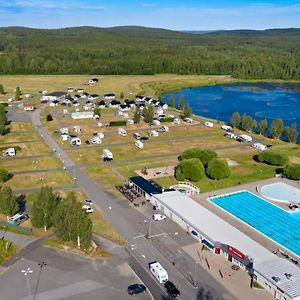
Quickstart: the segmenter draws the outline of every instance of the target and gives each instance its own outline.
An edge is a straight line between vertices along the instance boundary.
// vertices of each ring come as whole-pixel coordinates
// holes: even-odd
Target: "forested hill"
[[[165,73],[188,74],[213,74],[220,75],[227,74],[246,79],[264,79],[268,78],[300,80],[300,29],[278,29],[262,31],[242,30],[210,32],[198,34],[160,29],[131,26],[107,28],[82,27],[59,29],[33,29],[18,27],[0,28],[0,74],[146,74]]]

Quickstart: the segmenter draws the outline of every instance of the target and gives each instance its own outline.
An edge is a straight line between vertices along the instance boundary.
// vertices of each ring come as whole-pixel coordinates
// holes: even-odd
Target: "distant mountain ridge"
[[[300,79],[300,28],[258,30],[182,31],[136,26],[121,26],[106,28],[84,26],[56,29],[37,29],[22,27],[0,27],[0,74],[144,74],[166,73],[187,74],[211,74],[230,75],[241,78],[252,79],[270,78],[287,79]]]

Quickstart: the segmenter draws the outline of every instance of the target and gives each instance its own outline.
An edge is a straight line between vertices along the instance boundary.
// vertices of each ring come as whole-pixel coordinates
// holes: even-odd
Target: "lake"
[[[194,114],[205,117],[227,122],[229,121],[233,112],[238,111],[242,115],[245,113],[256,119],[258,123],[262,119],[266,118],[269,126],[274,118],[279,118],[283,119],[285,125],[290,125],[295,121],[300,132],[300,85],[286,84],[256,83],[236,83],[231,84],[208,86],[203,86],[192,88],[183,89],[177,92],[164,94],[163,101],[168,103],[169,97],[174,96],[176,105],[180,96],[183,95],[185,99],[185,102],[189,102],[192,108]],[[297,142],[300,143],[300,135]]]

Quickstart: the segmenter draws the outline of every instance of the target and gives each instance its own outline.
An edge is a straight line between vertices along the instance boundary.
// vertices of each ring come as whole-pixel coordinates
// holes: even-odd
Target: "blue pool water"
[[[300,203],[300,189],[298,189],[282,182],[277,182],[279,183],[275,183],[263,186],[260,190],[261,194],[269,199],[273,200],[289,202],[298,203]]]
[[[300,257],[300,236],[299,232],[300,224],[300,213],[289,213],[253,194],[247,191],[243,191],[237,193],[213,198],[211,201],[218,206],[255,229]]]
[[[273,119],[278,118],[283,119],[285,125],[290,125],[296,122],[299,131],[300,127],[300,85],[285,84],[253,83],[237,83],[231,84],[208,86],[203,86],[192,88],[183,89],[177,92],[164,94],[163,101],[168,103],[170,97],[174,97],[176,105],[181,95],[185,97],[185,102],[189,102],[192,108],[194,114],[209,118],[216,119],[226,122],[229,122],[233,112],[238,111],[241,115],[245,113],[259,121],[266,118],[270,126]],[[297,141],[300,142],[300,134]]]

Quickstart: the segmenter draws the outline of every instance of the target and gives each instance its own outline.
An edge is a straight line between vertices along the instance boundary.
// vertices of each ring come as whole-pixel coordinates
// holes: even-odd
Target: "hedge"
[[[263,162],[269,164],[269,165],[282,166],[288,163],[288,155],[285,153],[277,151],[271,150],[261,152],[258,156],[258,160],[259,162]]]
[[[124,120],[120,121],[111,121],[109,124],[109,126],[113,127],[116,126],[126,126],[127,125],[127,121],[122,121]]]
[[[174,118],[172,117],[168,117],[170,118],[164,118],[160,119],[160,121],[161,123],[172,122],[174,121]]]
[[[230,176],[230,169],[227,162],[226,161],[222,159],[215,158],[209,161],[206,171],[207,176],[210,178],[220,180],[218,179],[226,178]]]
[[[283,171],[284,174],[287,178],[295,180],[300,180],[300,164],[292,164],[293,163],[286,165],[286,166]]]

